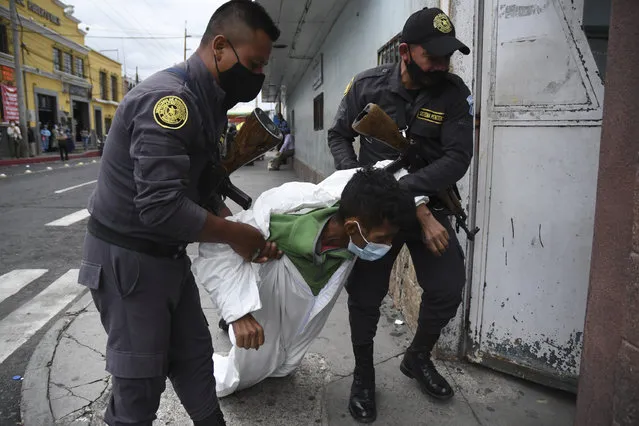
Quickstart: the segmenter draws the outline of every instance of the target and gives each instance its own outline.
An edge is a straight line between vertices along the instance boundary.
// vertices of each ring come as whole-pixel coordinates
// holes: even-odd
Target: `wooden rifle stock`
[[[352,125],[353,129],[359,134],[379,141],[396,150],[400,153],[399,157],[384,168],[392,174],[403,168],[407,169],[410,174],[429,162],[420,153],[417,145],[412,141],[405,138],[401,133],[396,123],[376,104],[369,103],[358,115]],[[477,227],[471,231],[466,224],[467,216],[461,204],[461,198],[455,184],[445,190],[439,192],[434,196],[455,216],[457,232],[461,228],[466,233],[468,240],[473,241],[475,236],[480,231]]]
[[[233,184],[229,177],[232,173],[244,165],[258,158],[279,144],[283,138],[283,134],[260,108],[256,108],[244,123],[236,135],[230,140],[225,140],[226,152],[220,163],[211,166],[207,179],[210,185],[209,198],[214,193],[232,200],[245,210],[250,209],[252,202],[251,197]]]

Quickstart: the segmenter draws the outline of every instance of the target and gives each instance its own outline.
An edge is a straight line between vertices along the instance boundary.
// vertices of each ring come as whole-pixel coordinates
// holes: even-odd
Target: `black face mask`
[[[236,51],[229,40],[229,44],[236,56],[237,62],[229,69],[223,72],[219,71],[216,57],[214,56],[219,79],[220,85],[226,94],[224,104],[227,109],[230,109],[240,102],[247,102],[253,100],[259,93],[262,87],[265,78],[265,74],[255,74],[241,63]]]
[[[429,87],[436,86],[442,83],[447,77],[448,71],[423,71],[415,62],[410,55],[410,63],[405,63],[406,65],[407,71],[413,82],[424,87]]]

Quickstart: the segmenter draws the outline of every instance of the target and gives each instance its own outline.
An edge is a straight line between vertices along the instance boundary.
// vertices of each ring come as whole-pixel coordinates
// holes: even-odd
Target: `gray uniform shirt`
[[[203,227],[208,212],[198,204],[202,202],[198,187],[199,179],[217,147],[227,124],[227,111],[223,104],[225,94],[200,58],[195,54],[179,66],[187,71],[188,85],[181,76],[165,70],[157,73],[145,80],[126,95],[116,112],[102,157],[97,186],[89,201],[88,210],[95,219],[116,232],[164,244],[182,244],[195,241]]]

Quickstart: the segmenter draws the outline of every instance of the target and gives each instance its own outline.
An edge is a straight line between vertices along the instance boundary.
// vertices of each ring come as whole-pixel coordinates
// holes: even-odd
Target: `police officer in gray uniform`
[[[416,334],[401,363],[401,371],[410,378],[415,378],[426,392],[437,399],[447,399],[453,396],[453,389],[437,371],[431,360],[431,352],[439,337],[442,329],[455,315],[460,303],[465,277],[463,253],[450,223],[447,212],[439,207],[435,194],[456,183],[467,172],[473,153],[473,130],[472,101],[469,90],[460,78],[448,72],[451,55],[458,50],[465,54],[471,53],[469,48],[455,38],[455,29],[447,16],[438,8],[426,8],[410,15],[403,29],[399,51],[401,58],[400,63],[384,65],[362,72],[349,83],[332,127],[328,132],[328,143],[338,169],[346,169],[374,163],[381,160],[397,158],[398,153],[377,141],[362,137],[359,159],[352,145],[356,134],[352,128],[353,121],[368,103],[376,103],[419,145],[422,157],[428,160],[415,172],[401,179],[401,184],[415,195],[431,196],[429,208],[418,208],[414,225],[401,231],[388,254],[381,260],[373,262],[358,261],[347,285],[351,333],[355,362],[354,379],[348,408],[355,419],[362,422],[373,422],[376,417],[373,341],[380,314],[381,303],[388,291],[391,269],[402,246],[406,244],[410,252],[418,280],[423,292]]]
[[[227,110],[237,103],[254,99],[263,85],[263,69],[269,58],[273,42],[279,37],[279,31],[261,5],[248,0],[233,0],[221,6],[212,16],[197,52],[180,66],[157,73],[134,88],[123,100],[116,113],[103,154],[97,187],[89,202],[90,217],[78,282],[89,287],[107,334],[106,369],[112,376],[112,393],[105,417],[108,425],[152,425],[168,377],[186,410],[196,425],[224,425],[224,419],[217,401],[213,371],[211,338],[185,248],[190,241],[227,243],[244,259],[262,262],[281,256],[274,244],[267,243],[256,228],[223,219],[231,213],[219,197],[210,198],[206,173],[211,163],[219,160],[218,145],[227,123]]]

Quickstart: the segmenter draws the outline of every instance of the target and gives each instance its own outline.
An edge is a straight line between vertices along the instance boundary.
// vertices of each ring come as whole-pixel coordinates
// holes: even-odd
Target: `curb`
[[[49,384],[50,368],[55,355],[59,337],[71,324],[78,316],[67,316],[70,311],[74,311],[87,294],[88,290],[81,293],[68,307],[63,315],[45,334],[36,347],[30,358],[24,374],[21,392],[20,412],[23,425],[54,425],[55,421],[49,401]],[[85,302],[84,307],[89,306]]]
[[[55,156],[51,155],[51,156],[34,157],[15,159],[0,160],[0,166],[9,166],[25,164],[32,164],[49,162],[58,161],[60,156]],[[99,157],[99,151],[90,151],[80,154],[75,154],[69,155],[69,160],[85,158]]]

